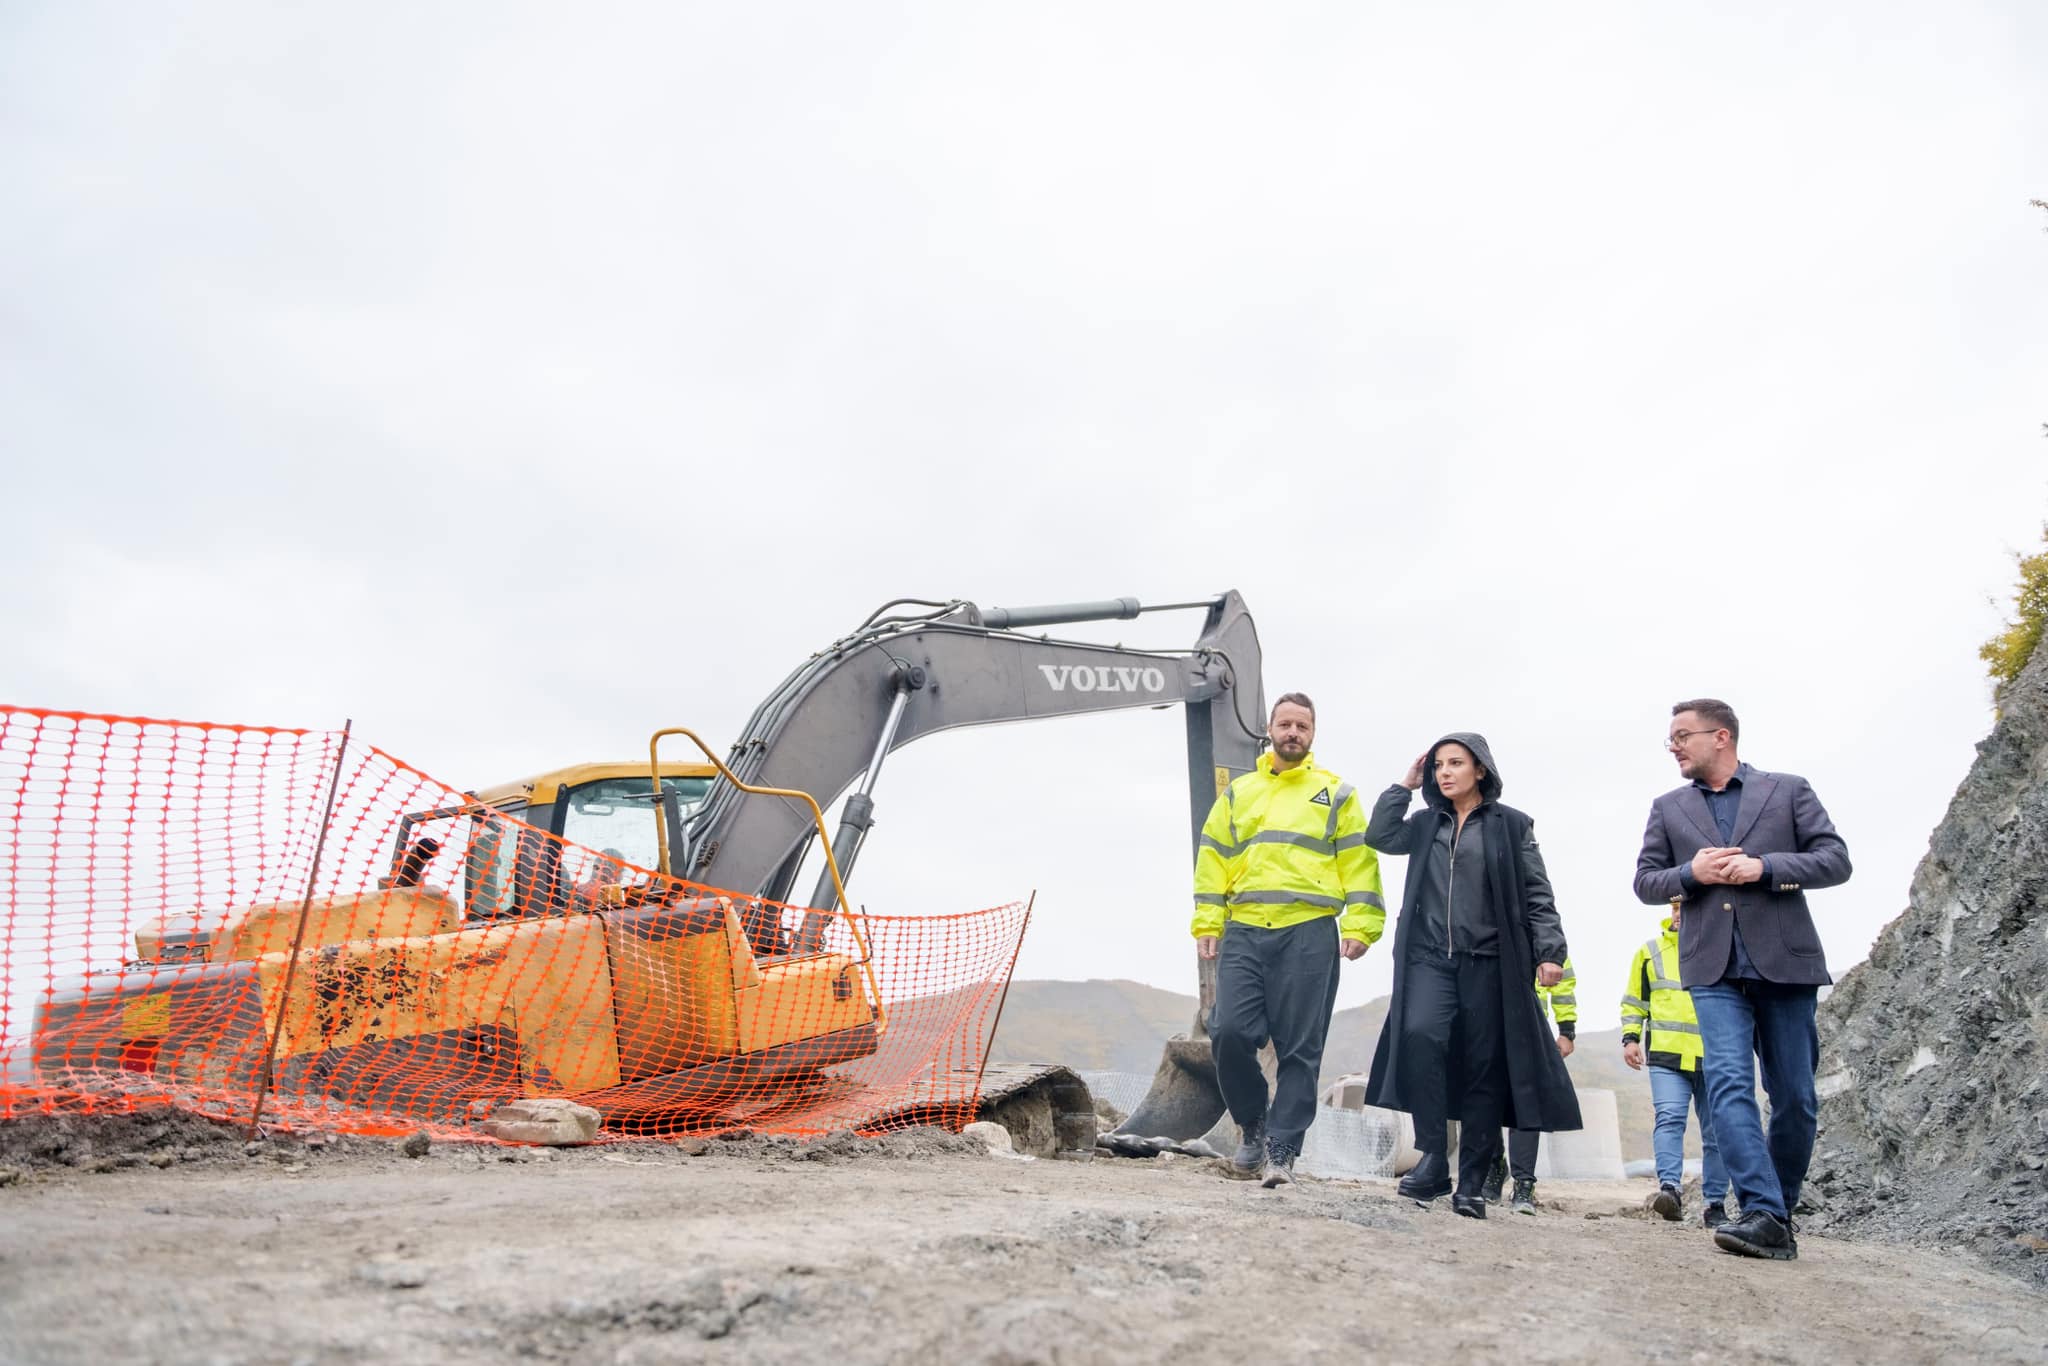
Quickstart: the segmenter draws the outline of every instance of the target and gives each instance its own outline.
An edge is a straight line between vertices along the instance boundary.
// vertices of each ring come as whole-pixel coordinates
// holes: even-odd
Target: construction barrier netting
[[[647,769],[583,805],[623,833],[596,849],[508,815],[522,806],[452,789],[345,732],[191,723],[0,707],[0,1118],[36,1111],[129,1109],[161,1103],[228,1118],[277,1123],[364,1132],[463,1133],[520,1097],[563,1097],[599,1111],[607,1135],[738,1129],[801,1134],[971,1120],[991,1033],[1028,913],[1023,904],[945,915],[824,914],[664,876],[629,859],[659,817]]]

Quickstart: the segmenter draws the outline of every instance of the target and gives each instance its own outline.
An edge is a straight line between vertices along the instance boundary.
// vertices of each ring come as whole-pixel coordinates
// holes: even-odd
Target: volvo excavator
[[[1254,765],[1265,739],[1260,649],[1252,617],[1235,591],[1199,601],[1147,607],[1132,599],[1012,609],[909,599],[893,601],[798,667],[759,706],[722,764],[660,757],[657,731],[647,763],[582,764],[472,793],[459,805],[405,815],[377,892],[165,917],[138,930],[134,961],[59,983],[39,1009],[32,1054],[45,1077],[125,1069],[196,1087],[277,1089],[460,1123],[506,1097],[564,1095],[600,1110],[608,1127],[659,1131],[718,1108],[736,1093],[803,1083],[875,1051],[888,1021],[844,887],[874,821],[876,783],[892,751],[944,729],[1143,707],[1185,709],[1191,849],[1215,795]],[[1223,1114],[1205,1033],[1215,965],[1197,959],[1199,1007],[1189,1036],[1169,1042],[1150,1093],[1123,1127],[1130,1133],[1194,1139]],[[1055,638],[1042,628],[1191,609],[1205,614],[1197,640],[1185,649],[1151,650]],[[1058,1147],[1092,1146],[1093,1117],[1065,1069],[988,1069],[983,1106],[1066,1088],[1050,1108],[1087,1131],[1062,1129]],[[826,855],[807,903],[790,894],[814,836]],[[836,839],[825,840],[822,809],[845,795]],[[621,866],[669,876],[619,879]],[[835,917],[850,933],[826,945]]]

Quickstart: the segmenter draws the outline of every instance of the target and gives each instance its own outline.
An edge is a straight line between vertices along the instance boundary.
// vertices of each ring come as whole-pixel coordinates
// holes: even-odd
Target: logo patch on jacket
[[[1310,800],[1310,804],[1322,805],[1327,807],[1331,805],[1331,796],[1329,791],[1326,787]]]

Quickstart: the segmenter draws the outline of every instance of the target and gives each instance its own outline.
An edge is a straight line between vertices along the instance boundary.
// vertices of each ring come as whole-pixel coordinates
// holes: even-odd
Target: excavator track
[[[991,1063],[981,1072],[979,1098],[973,1119],[1000,1123],[1010,1134],[1016,1151],[1037,1157],[1087,1161],[1096,1151],[1097,1118],[1091,1091],[1077,1074],[1064,1065],[1032,1063]],[[876,1131],[921,1123],[949,1124],[958,1121],[958,1105],[914,1100],[882,1111],[855,1127],[863,1131]],[[946,1087],[933,1086],[934,1094],[948,1094]]]

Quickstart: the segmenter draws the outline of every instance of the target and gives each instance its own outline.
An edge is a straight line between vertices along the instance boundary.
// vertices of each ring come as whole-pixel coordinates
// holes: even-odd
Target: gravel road
[[[1080,1362],[1746,1360],[1797,1362],[2048,1359],[2048,1297],[1955,1256],[1805,1236],[1798,1263],[1764,1265],[1717,1254],[1700,1228],[1638,1217],[1647,1184],[1546,1183],[1541,1215],[1471,1221],[1399,1200],[1389,1185],[1308,1181],[1276,1193],[1230,1181],[1199,1160],[1048,1162],[985,1155],[970,1141],[929,1129],[869,1142],[844,1135],[806,1145],[771,1138],[551,1151],[440,1144],[411,1159],[394,1142],[277,1140],[244,1154],[238,1135],[135,1121],[115,1137],[33,1120],[1,1126],[0,1356],[15,1362],[281,1363],[570,1361],[585,1362]]]

